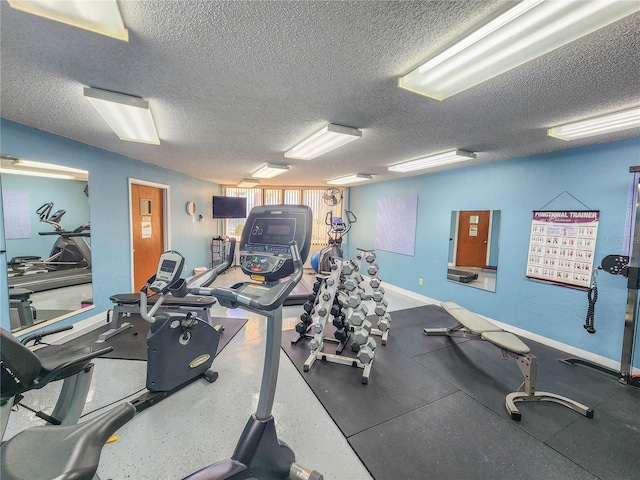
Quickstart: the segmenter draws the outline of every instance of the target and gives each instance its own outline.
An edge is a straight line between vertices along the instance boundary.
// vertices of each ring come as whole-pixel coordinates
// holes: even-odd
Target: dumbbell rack
[[[300,320],[295,328],[296,332],[299,334],[297,338],[291,340],[291,344],[296,345],[301,341],[305,339],[312,339],[313,335],[309,333],[313,321],[312,314],[316,301],[318,293],[325,280],[330,277],[326,275],[317,274],[315,283],[312,287],[312,291],[307,300],[303,305],[304,312],[300,315]]]
[[[358,288],[362,278],[354,262],[338,258],[331,258],[331,272],[324,280],[316,298],[311,315],[313,320],[312,327],[315,336],[310,340],[309,345],[311,352],[304,364],[303,371],[308,372],[318,358],[324,361],[357,367],[363,369],[361,380],[363,384],[367,384],[370,378],[376,344],[375,340],[369,336],[372,324],[365,320],[367,312],[366,306],[362,304],[361,297],[364,291]],[[341,341],[325,338],[327,326],[337,294],[347,319],[345,325],[346,335]],[[344,356],[340,354],[350,339],[350,327],[355,326],[353,337],[358,344],[358,358]],[[335,354],[324,351],[325,342],[339,344]],[[352,287],[348,290],[345,288],[338,291],[338,287],[344,287],[346,283]],[[345,282],[339,282],[342,275]]]
[[[374,312],[378,318],[377,324],[377,328],[372,328],[371,334],[381,337],[381,341],[382,345],[386,345],[390,330],[391,320],[391,316],[386,310],[389,302],[384,298],[385,290],[381,285],[382,280],[378,273],[380,268],[375,261],[376,257],[375,250],[366,250],[358,248],[358,253],[354,261],[358,271],[363,272],[363,262],[367,263],[366,271],[370,277],[369,282],[363,281],[360,285],[361,289],[368,283],[369,289],[372,293],[365,293],[364,300],[373,300],[375,303]]]

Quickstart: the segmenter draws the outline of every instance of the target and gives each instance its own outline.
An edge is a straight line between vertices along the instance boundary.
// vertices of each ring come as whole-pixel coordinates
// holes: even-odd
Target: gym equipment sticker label
[[[589,289],[593,268],[594,256],[599,219],[599,211],[533,211],[526,276],[528,278],[581,289]]]

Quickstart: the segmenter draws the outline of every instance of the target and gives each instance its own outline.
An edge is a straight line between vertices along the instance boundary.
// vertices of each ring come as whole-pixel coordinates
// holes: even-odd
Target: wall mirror
[[[495,292],[498,266],[499,237],[501,214],[501,210],[467,210],[465,211],[452,211],[451,216],[447,278],[449,281],[489,291]]]
[[[11,331],[15,333],[44,322],[66,318],[83,309],[92,308],[92,282],[88,175],[87,171],[47,163],[16,158],[2,154],[0,169],[0,188],[2,192],[4,231],[6,253],[3,260],[7,265]],[[7,323],[3,320],[3,327],[7,329]]]

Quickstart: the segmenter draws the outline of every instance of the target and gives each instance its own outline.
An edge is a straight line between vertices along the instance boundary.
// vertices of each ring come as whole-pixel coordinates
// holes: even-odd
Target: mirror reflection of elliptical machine
[[[278,373],[282,332],[282,304],[302,277],[304,261],[308,254],[311,242],[312,212],[308,206],[298,205],[271,205],[252,208],[242,233],[240,252],[240,265],[243,272],[251,277],[253,282],[239,283],[230,288],[201,288],[189,289],[190,294],[215,296],[221,305],[230,308],[238,308],[259,314],[267,318],[267,335],[263,373],[257,411],[250,417],[231,457],[204,468],[186,478],[190,480],[235,479],[277,479],[322,480],[322,474],[304,468],[296,462],[293,450],[278,439],[272,412]]]
[[[213,384],[219,375],[210,368],[216,355],[222,329],[213,326],[191,313],[157,313],[166,297],[171,293],[174,297],[183,297],[187,295],[187,282],[180,277],[185,261],[184,257],[176,251],[163,252],[160,258],[157,271],[140,290],[140,312],[143,319],[150,323],[147,339],[147,361],[146,392],[131,402],[139,413],[200,378]],[[226,262],[206,271],[190,280],[196,284],[208,286],[223,272],[229,268],[231,262]],[[148,307],[147,296],[148,290],[160,295],[151,308]],[[232,259],[236,241],[232,239],[229,247],[231,254]]]
[[[57,271],[75,268],[91,268],[91,249],[86,239],[90,234],[90,227],[89,223],[81,225],[72,231],[65,230],[60,221],[66,212],[63,208],[51,214],[54,203],[50,202],[38,207],[37,213],[40,221],[53,226],[54,231],[38,233],[42,236],[58,236],[49,254],[49,258],[44,259],[37,256],[19,256],[12,258],[8,263],[11,275],[21,275],[35,271]]]

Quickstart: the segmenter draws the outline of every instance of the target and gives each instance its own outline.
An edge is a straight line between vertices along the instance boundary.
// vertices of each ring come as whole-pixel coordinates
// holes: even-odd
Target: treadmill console
[[[162,254],[159,261],[158,268],[152,283],[149,288],[156,293],[163,293],[167,291],[169,287],[179,279],[184,265],[184,257],[179,253],[175,251],[167,251]]]
[[[242,270],[256,280],[269,282],[279,280],[293,273],[293,262],[290,251],[290,245],[294,240],[298,245],[301,257],[304,261],[308,255],[310,244],[312,213],[308,206],[300,205],[272,205],[255,207],[251,210],[243,231],[240,250],[240,262]]]

